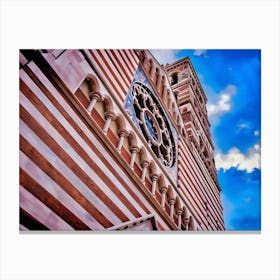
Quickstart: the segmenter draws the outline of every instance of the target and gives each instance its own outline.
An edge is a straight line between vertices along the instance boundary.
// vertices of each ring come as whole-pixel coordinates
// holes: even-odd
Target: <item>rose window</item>
[[[150,90],[145,86],[137,81],[133,86],[132,91],[133,102],[134,102],[133,106],[136,114],[137,121],[142,132],[146,140],[155,154],[162,162],[165,166],[170,167],[174,165],[175,159],[175,150],[174,139],[168,122],[163,110],[161,106]]]

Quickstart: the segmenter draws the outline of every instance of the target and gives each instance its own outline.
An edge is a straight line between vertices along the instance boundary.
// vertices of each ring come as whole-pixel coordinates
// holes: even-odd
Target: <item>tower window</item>
[[[176,73],[172,75],[172,78],[171,85],[177,84],[178,82],[178,74]]]

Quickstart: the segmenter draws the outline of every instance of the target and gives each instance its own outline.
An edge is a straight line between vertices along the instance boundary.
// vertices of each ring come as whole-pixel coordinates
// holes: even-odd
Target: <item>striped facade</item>
[[[57,230],[61,231],[76,230],[158,230],[163,231],[176,230],[201,231],[224,230],[223,213],[220,196],[220,190],[216,177],[215,165],[207,163],[204,147],[203,153],[195,143],[194,134],[188,127],[193,121],[185,119],[186,112],[182,109],[186,104],[181,102],[189,92],[181,88],[176,90],[171,80],[174,71],[169,74],[171,65],[165,67],[159,64],[148,50],[111,50],[21,50],[19,55],[20,65],[19,75],[20,81],[20,121],[19,125],[20,137],[19,165],[20,169],[20,202],[20,231],[31,230]],[[139,69],[141,70],[165,114],[164,118],[169,122],[176,135],[176,163],[172,170],[163,165],[125,108],[128,93]],[[206,144],[208,155],[213,156],[211,140]],[[205,134],[209,133],[207,126]]]

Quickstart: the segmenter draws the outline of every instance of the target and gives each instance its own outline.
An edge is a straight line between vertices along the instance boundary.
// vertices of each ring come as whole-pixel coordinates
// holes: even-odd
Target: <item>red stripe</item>
[[[98,53],[105,64],[114,78],[115,80],[121,88],[124,94],[126,91],[123,87],[116,75],[115,73],[110,66],[107,60],[103,55],[100,50],[96,50],[97,52]]]
[[[135,67],[132,62],[130,56],[128,52],[128,50],[123,50],[125,57],[126,55],[127,60],[131,66],[131,67],[133,70],[134,71],[135,71]]]
[[[127,67],[129,72],[130,72],[131,76],[133,76],[132,70],[131,70],[129,65],[128,64],[126,60],[122,54],[120,50],[116,50],[122,58]]]
[[[137,60],[137,57],[135,53],[134,54],[134,50],[129,49],[128,51],[130,52],[132,57],[134,61],[137,65],[139,64],[139,60]]]
[[[92,50],[89,50],[89,51],[92,56],[94,60],[98,65],[102,72],[102,73],[106,78],[114,89],[117,94],[122,101],[124,101],[124,97],[122,95],[118,90],[113,82],[107,74],[103,67],[97,58],[94,54]]]
[[[128,62],[130,63],[131,67],[135,73],[135,71],[136,67],[134,66],[129,55],[128,54],[127,50],[123,50],[124,54],[127,58]]]
[[[109,50],[114,57],[118,64],[121,68],[123,72],[129,81],[132,81],[132,75],[128,75],[127,71],[125,70],[122,64],[117,56],[113,50]]]
[[[121,72],[120,66],[114,58],[112,58],[112,55],[110,51],[106,50],[104,50],[110,59],[111,63],[112,62],[120,76],[121,76],[122,80],[126,85],[128,88],[130,85],[126,79],[125,80],[125,75],[123,74],[125,74],[122,70]]]

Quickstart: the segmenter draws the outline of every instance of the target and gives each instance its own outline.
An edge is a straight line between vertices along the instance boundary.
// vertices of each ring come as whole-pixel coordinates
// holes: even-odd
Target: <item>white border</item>
[[[1,154],[1,209],[1,263],[0,271],[1,279],[175,279],[280,279],[279,266],[279,212],[279,92],[279,33],[279,2],[266,0],[260,1],[123,1],[47,1],[22,1],[1,1]],[[262,234],[146,235],[65,234],[41,235],[18,235],[18,48],[118,48],[251,48],[262,49],[262,230]]]

